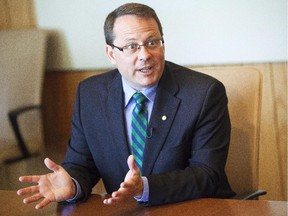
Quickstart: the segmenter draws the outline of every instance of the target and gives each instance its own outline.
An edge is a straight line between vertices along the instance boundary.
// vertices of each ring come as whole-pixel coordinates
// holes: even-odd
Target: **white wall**
[[[283,61],[287,60],[287,0],[281,0],[181,0],[143,0],[138,2],[147,4],[155,9],[163,25],[166,50],[166,59],[185,65],[221,64],[238,63],[250,63]],[[105,54],[105,44],[103,30],[103,24],[107,14],[118,6],[128,1],[118,0],[35,0],[35,5],[38,27],[45,29],[52,30],[54,35],[49,42],[48,69],[96,69],[112,67]]]

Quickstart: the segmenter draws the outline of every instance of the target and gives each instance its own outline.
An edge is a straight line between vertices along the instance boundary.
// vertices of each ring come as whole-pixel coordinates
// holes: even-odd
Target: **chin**
[[[158,82],[148,82],[144,83],[141,83],[141,85],[143,88],[147,88],[152,86],[156,84]]]

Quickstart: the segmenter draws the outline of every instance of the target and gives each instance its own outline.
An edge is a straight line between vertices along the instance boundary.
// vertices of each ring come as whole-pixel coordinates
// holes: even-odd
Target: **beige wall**
[[[260,162],[259,160],[260,171],[259,188],[267,190],[269,194],[262,199],[279,200],[287,200],[287,67],[286,63],[260,63],[256,64],[233,65],[238,67],[253,67],[261,71],[263,78],[263,90],[260,141]],[[44,109],[45,137],[46,144],[48,148],[58,147],[56,148],[64,152],[66,148],[66,143],[69,137],[71,124],[71,119],[75,90],[79,81],[91,75],[103,72],[104,71],[77,71],[76,73],[69,71],[60,72],[56,71],[51,71],[45,75],[43,98]],[[35,28],[35,21],[33,4],[33,0],[21,0],[21,4],[16,0],[0,0],[0,29],[25,28]],[[227,65],[224,67],[229,67],[232,65]]]

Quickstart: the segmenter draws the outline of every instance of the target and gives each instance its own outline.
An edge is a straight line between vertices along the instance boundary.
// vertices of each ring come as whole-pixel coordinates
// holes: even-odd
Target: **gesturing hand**
[[[54,172],[47,174],[43,175],[23,176],[19,177],[19,181],[24,182],[32,183],[36,183],[37,185],[32,186],[20,189],[17,192],[18,195],[31,195],[23,200],[24,203],[31,203],[43,199],[34,207],[37,209],[43,208],[52,202],[57,202],[64,201],[73,197],[75,193],[76,189],[71,177],[65,170],[65,169],[48,158],[47,157],[44,161],[47,168]]]
[[[112,193],[111,198],[106,199],[102,202],[105,204],[113,204],[130,198],[136,196],[140,195],[141,196],[143,192],[143,183],[142,179],[140,175],[140,171],[135,162],[134,163],[134,158],[131,154],[128,158],[127,162],[129,169],[123,182],[120,184],[120,188],[116,191]]]

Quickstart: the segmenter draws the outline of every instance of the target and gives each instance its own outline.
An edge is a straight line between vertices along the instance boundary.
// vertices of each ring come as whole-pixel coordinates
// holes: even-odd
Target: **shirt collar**
[[[122,77],[122,82],[124,94],[125,101],[124,102],[124,107],[126,107],[129,103],[130,100],[134,93],[138,92],[126,83],[128,82]],[[155,95],[156,97],[156,91],[158,84],[157,82],[157,84],[148,88],[146,88],[140,91],[150,102],[154,103]]]

